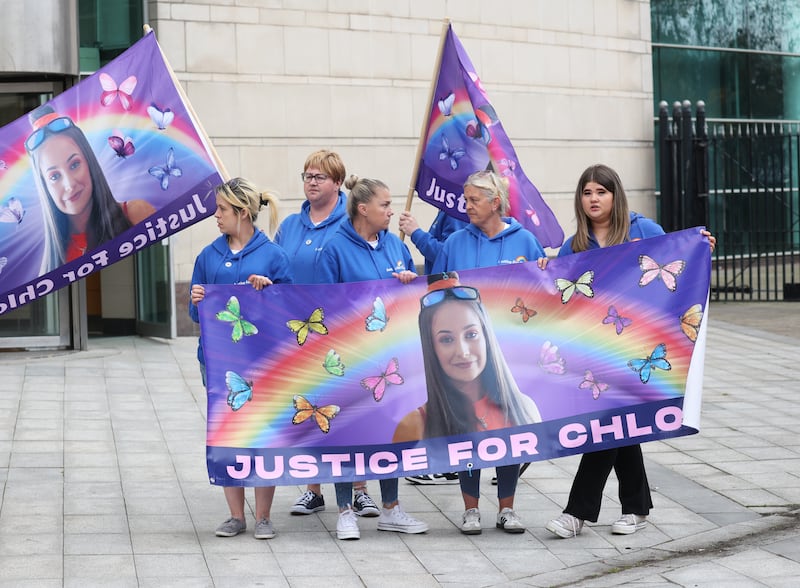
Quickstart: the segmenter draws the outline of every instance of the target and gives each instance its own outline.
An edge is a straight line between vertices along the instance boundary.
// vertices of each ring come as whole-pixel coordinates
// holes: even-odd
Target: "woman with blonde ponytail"
[[[199,322],[198,307],[205,295],[204,284],[251,284],[257,291],[274,283],[292,283],[292,276],[287,254],[254,224],[261,209],[266,206],[268,215],[268,235],[273,235],[278,226],[277,198],[270,193],[260,191],[249,181],[242,178],[235,178],[216,187],[216,211],[214,217],[222,235],[203,249],[196,259],[191,284],[191,303],[188,311],[193,321]],[[246,530],[246,520],[244,510],[244,487],[225,487],[224,492],[231,516],[216,529],[216,535],[222,537],[232,537]],[[256,520],[255,539],[271,539],[276,535],[270,518],[270,511],[275,491],[274,487],[255,487]],[[201,340],[197,346],[203,384],[207,384]]]

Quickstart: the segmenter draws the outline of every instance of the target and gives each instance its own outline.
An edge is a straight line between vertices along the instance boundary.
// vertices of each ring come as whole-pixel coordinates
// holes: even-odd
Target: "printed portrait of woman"
[[[456,271],[428,276],[428,291],[421,299],[419,325],[427,390],[427,402],[405,416],[398,425],[393,436],[393,443],[442,436],[447,436],[541,422],[541,416],[534,401],[520,391],[509,369],[491,326],[489,318],[483,306],[477,289],[461,285]]]
[[[25,141],[25,147],[31,161],[34,179],[40,199],[43,220],[44,248],[40,270],[40,276],[90,251],[148,217],[155,212],[155,208],[144,200],[131,200],[120,203],[115,200],[101,167],[85,135],[70,117],[57,114],[50,105],[44,105],[29,113],[32,131]]]

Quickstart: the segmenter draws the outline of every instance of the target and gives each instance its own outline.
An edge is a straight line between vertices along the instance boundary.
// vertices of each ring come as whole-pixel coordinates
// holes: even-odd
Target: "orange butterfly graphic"
[[[313,416],[317,425],[322,432],[327,434],[330,429],[330,421],[337,416],[340,411],[340,407],[336,405],[328,405],[319,407],[313,404],[301,395],[294,395],[293,402],[296,412],[292,419],[292,423],[296,425],[304,422]]]
[[[703,316],[703,308],[701,304],[696,304],[687,309],[686,311],[680,318],[680,325],[683,332],[692,342],[696,342]]]
[[[527,323],[530,318],[534,317],[537,313],[537,311],[529,308],[525,305],[523,300],[519,296],[516,300],[515,305],[511,308],[511,312],[516,313],[520,313],[523,323]]]

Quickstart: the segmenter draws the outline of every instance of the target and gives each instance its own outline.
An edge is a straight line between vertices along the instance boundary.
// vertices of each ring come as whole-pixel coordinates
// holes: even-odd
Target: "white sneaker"
[[[498,513],[496,521],[496,528],[501,529],[508,533],[523,533],[525,529],[518,516],[513,509],[508,507],[504,508]]]
[[[581,533],[583,527],[584,521],[573,516],[567,513],[562,513],[558,518],[551,520],[546,524],[545,528],[558,536],[562,538],[570,538],[575,537]]]
[[[409,515],[398,505],[390,509],[382,508],[378,521],[377,528],[378,530],[399,532],[413,534],[423,533],[428,531],[428,525],[424,522],[416,519]]]
[[[341,540],[356,540],[360,539],[360,533],[357,522],[356,516],[348,504],[348,508],[340,513],[337,523],[337,538]]]
[[[617,521],[612,524],[611,531],[614,534],[631,534],[647,526],[646,516],[642,516],[633,514],[624,514]]]
[[[482,533],[480,514],[478,508],[472,508],[465,511],[462,516],[461,533],[469,535],[476,535]]]

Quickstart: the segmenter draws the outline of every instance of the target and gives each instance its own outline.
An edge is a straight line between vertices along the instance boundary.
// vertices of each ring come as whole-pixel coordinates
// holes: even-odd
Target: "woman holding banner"
[[[392,442],[401,442],[433,437],[449,436],[541,422],[541,416],[535,402],[519,390],[494,334],[477,289],[460,285],[456,271],[428,276],[428,292],[420,299],[419,325],[428,396],[426,404],[405,416],[396,429]],[[497,467],[499,511],[495,526],[509,533],[523,533],[524,528],[513,508],[519,465]],[[461,529],[464,534],[480,534],[482,530],[478,508],[480,470],[459,473],[465,508]]]
[[[596,522],[600,513],[603,490],[612,468],[618,477],[622,516],[611,525],[613,534],[632,534],[646,526],[648,513],[653,506],[640,445],[636,444],[583,454],[571,488],[567,506],[561,515],[546,524],[546,529],[562,538],[571,538],[581,533],[585,520]],[[588,167],[579,178],[574,199],[574,206],[577,228],[576,234],[567,239],[558,253],[558,257],[665,234],[663,228],[653,221],[629,210],[626,194],[618,174],[607,166],[600,164]],[[708,237],[712,253],[716,240],[707,230],[700,233]],[[539,266],[543,268],[548,264],[546,259],[540,261]]]
[[[115,200],[101,167],[85,135],[68,116],[59,115],[47,103],[28,114],[33,130],[25,141],[25,148],[31,160],[34,178],[40,198],[44,227],[44,251],[39,274],[44,274],[98,247],[154,213],[156,208],[144,200],[132,200],[120,203]]]
[[[235,178],[216,187],[216,211],[214,217],[222,235],[203,249],[196,259],[191,284],[191,302],[188,313],[194,322],[199,322],[198,306],[205,297],[204,284],[251,284],[257,291],[274,283],[293,283],[288,257],[285,252],[254,225],[261,206],[268,206],[270,215],[269,230],[272,234],[277,226],[278,216],[275,197],[267,192],[259,192],[251,182],[242,178]],[[232,537],[246,530],[246,519],[244,511],[244,487],[224,487],[225,496],[231,516],[216,529],[215,534],[220,537]],[[254,538],[259,539],[272,539],[276,534],[269,516],[276,487],[254,487],[256,524]],[[207,384],[202,343],[200,339],[197,354],[204,386]]]
[[[289,216],[281,224],[274,240],[288,252],[295,284],[314,284],[319,255],[326,243],[333,237],[346,216],[346,194],[340,189],[346,177],[346,168],[338,153],[324,149],[313,152],[307,157],[301,175],[305,198],[300,212]],[[306,515],[325,510],[325,502],[320,484],[308,484],[305,492],[299,496],[290,509],[291,515]],[[356,515],[376,518],[381,512],[367,492],[366,480],[354,483],[355,492],[352,506]]]
[[[450,236],[445,243],[433,266],[433,274],[536,260],[545,256],[544,250],[534,235],[525,229],[514,218],[505,216],[509,209],[508,187],[504,179],[491,171],[479,171],[469,176],[464,185],[464,197],[470,224]],[[498,496],[501,506],[497,524],[510,532],[520,532],[525,530],[513,509],[513,503],[520,466],[516,464],[497,468]],[[480,532],[480,514],[478,509],[480,470],[470,472],[460,472],[459,477],[465,509],[462,519],[462,533],[475,534]]]
[[[345,185],[350,191],[347,202],[347,218],[321,252],[317,277],[317,283],[340,283],[394,278],[407,285],[417,277],[414,271],[412,257],[407,247],[396,235],[389,233],[388,226],[393,213],[391,207],[391,197],[388,187],[379,180],[350,176]],[[378,520],[378,530],[417,534],[427,532],[428,524],[412,517],[401,508],[398,501],[398,478],[380,480],[382,507]],[[337,538],[342,539],[360,539],[360,532],[352,506],[353,482],[341,482],[335,484],[336,495],[340,513],[337,523]]]

